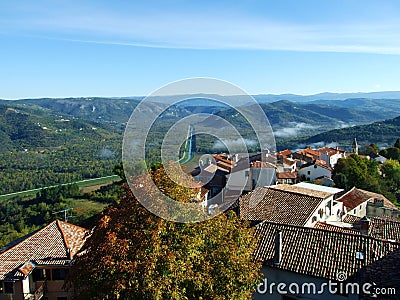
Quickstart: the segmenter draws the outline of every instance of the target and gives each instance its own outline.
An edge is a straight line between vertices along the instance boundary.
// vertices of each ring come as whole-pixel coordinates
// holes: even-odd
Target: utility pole
[[[51,213],[54,214],[64,213],[64,222],[68,222],[68,219],[73,217],[72,215],[68,216],[67,217],[67,212],[71,210],[73,210],[73,208],[69,208],[59,211]]]

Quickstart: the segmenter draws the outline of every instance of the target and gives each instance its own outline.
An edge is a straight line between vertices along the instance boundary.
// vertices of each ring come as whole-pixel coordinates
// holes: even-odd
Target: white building
[[[346,157],[346,153],[345,151],[338,148],[324,147],[317,150],[321,153],[320,159],[325,161],[327,165],[328,166],[332,168],[334,167],[339,159],[344,158]]]
[[[308,163],[310,164],[303,165],[298,171],[298,175],[300,179],[301,180],[310,181],[314,181],[317,179],[325,177],[330,178],[331,178],[332,174],[332,168],[327,166],[320,163]]]

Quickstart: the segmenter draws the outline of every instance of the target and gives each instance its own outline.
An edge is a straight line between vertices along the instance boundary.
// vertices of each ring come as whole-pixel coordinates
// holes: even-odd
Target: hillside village
[[[285,150],[273,153],[267,150],[252,154],[216,154],[208,156],[190,175],[204,186],[200,189],[199,202],[210,214],[219,207],[229,206],[243,220],[250,221],[258,239],[258,246],[254,256],[263,262],[262,272],[270,282],[296,283],[300,284],[312,282],[319,286],[330,282],[371,283],[380,288],[388,288],[389,293],[385,296],[379,295],[378,299],[398,299],[391,289],[396,287],[396,292],[400,294],[400,209],[383,195],[355,187],[346,190],[334,187],[332,176],[333,169],[339,160],[358,153],[358,143],[354,140],[353,151],[349,153],[339,148],[326,147],[317,149],[307,148],[295,151]],[[66,290],[64,280],[91,231],[59,220],[14,242],[0,250],[0,299],[47,299],[52,300],[73,299],[73,288]],[[332,293],[325,289],[322,295],[300,290],[290,296],[284,296],[261,285],[253,295],[254,299],[327,299],[376,299],[376,294],[367,295],[360,293],[338,292]],[[384,163],[384,156],[367,157]],[[338,278],[338,274],[342,274],[344,279]]]

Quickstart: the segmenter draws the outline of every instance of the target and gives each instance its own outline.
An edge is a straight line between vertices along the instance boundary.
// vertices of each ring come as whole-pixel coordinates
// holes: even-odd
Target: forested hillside
[[[313,143],[322,142],[329,143],[334,142],[339,143],[347,143],[355,138],[361,143],[370,144],[368,143],[383,144],[393,144],[400,135],[400,117],[396,117],[398,118],[390,119],[385,121],[377,122],[370,124],[351,127],[333,130],[316,135],[307,139],[302,142],[307,143]]]
[[[120,147],[123,127],[112,126],[105,123],[78,119],[39,107],[18,104],[11,106],[0,105],[0,136],[2,137],[0,145],[0,167],[1,171],[0,194],[3,194],[62,183],[66,183],[84,179],[111,175],[113,166],[120,160]]]

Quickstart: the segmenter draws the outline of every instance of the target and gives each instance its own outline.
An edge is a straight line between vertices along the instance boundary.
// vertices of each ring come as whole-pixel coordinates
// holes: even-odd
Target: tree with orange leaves
[[[260,263],[254,261],[253,254],[257,243],[248,223],[241,222],[234,212],[223,213],[204,222],[192,223],[179,223],[168,221],[152,214],[137,201],[130,189],[125,186],[126,192],[118,204],[112,205],[106,209],[86,244],[82,253],[75,262],[69,278],[77,292],[77,299],[249,299],[260,281]],[[152,177],[159,188],[179,201],[185,201],[193,196],[193,190],[178,187],[167,175],[163,167],[152,171]]]

